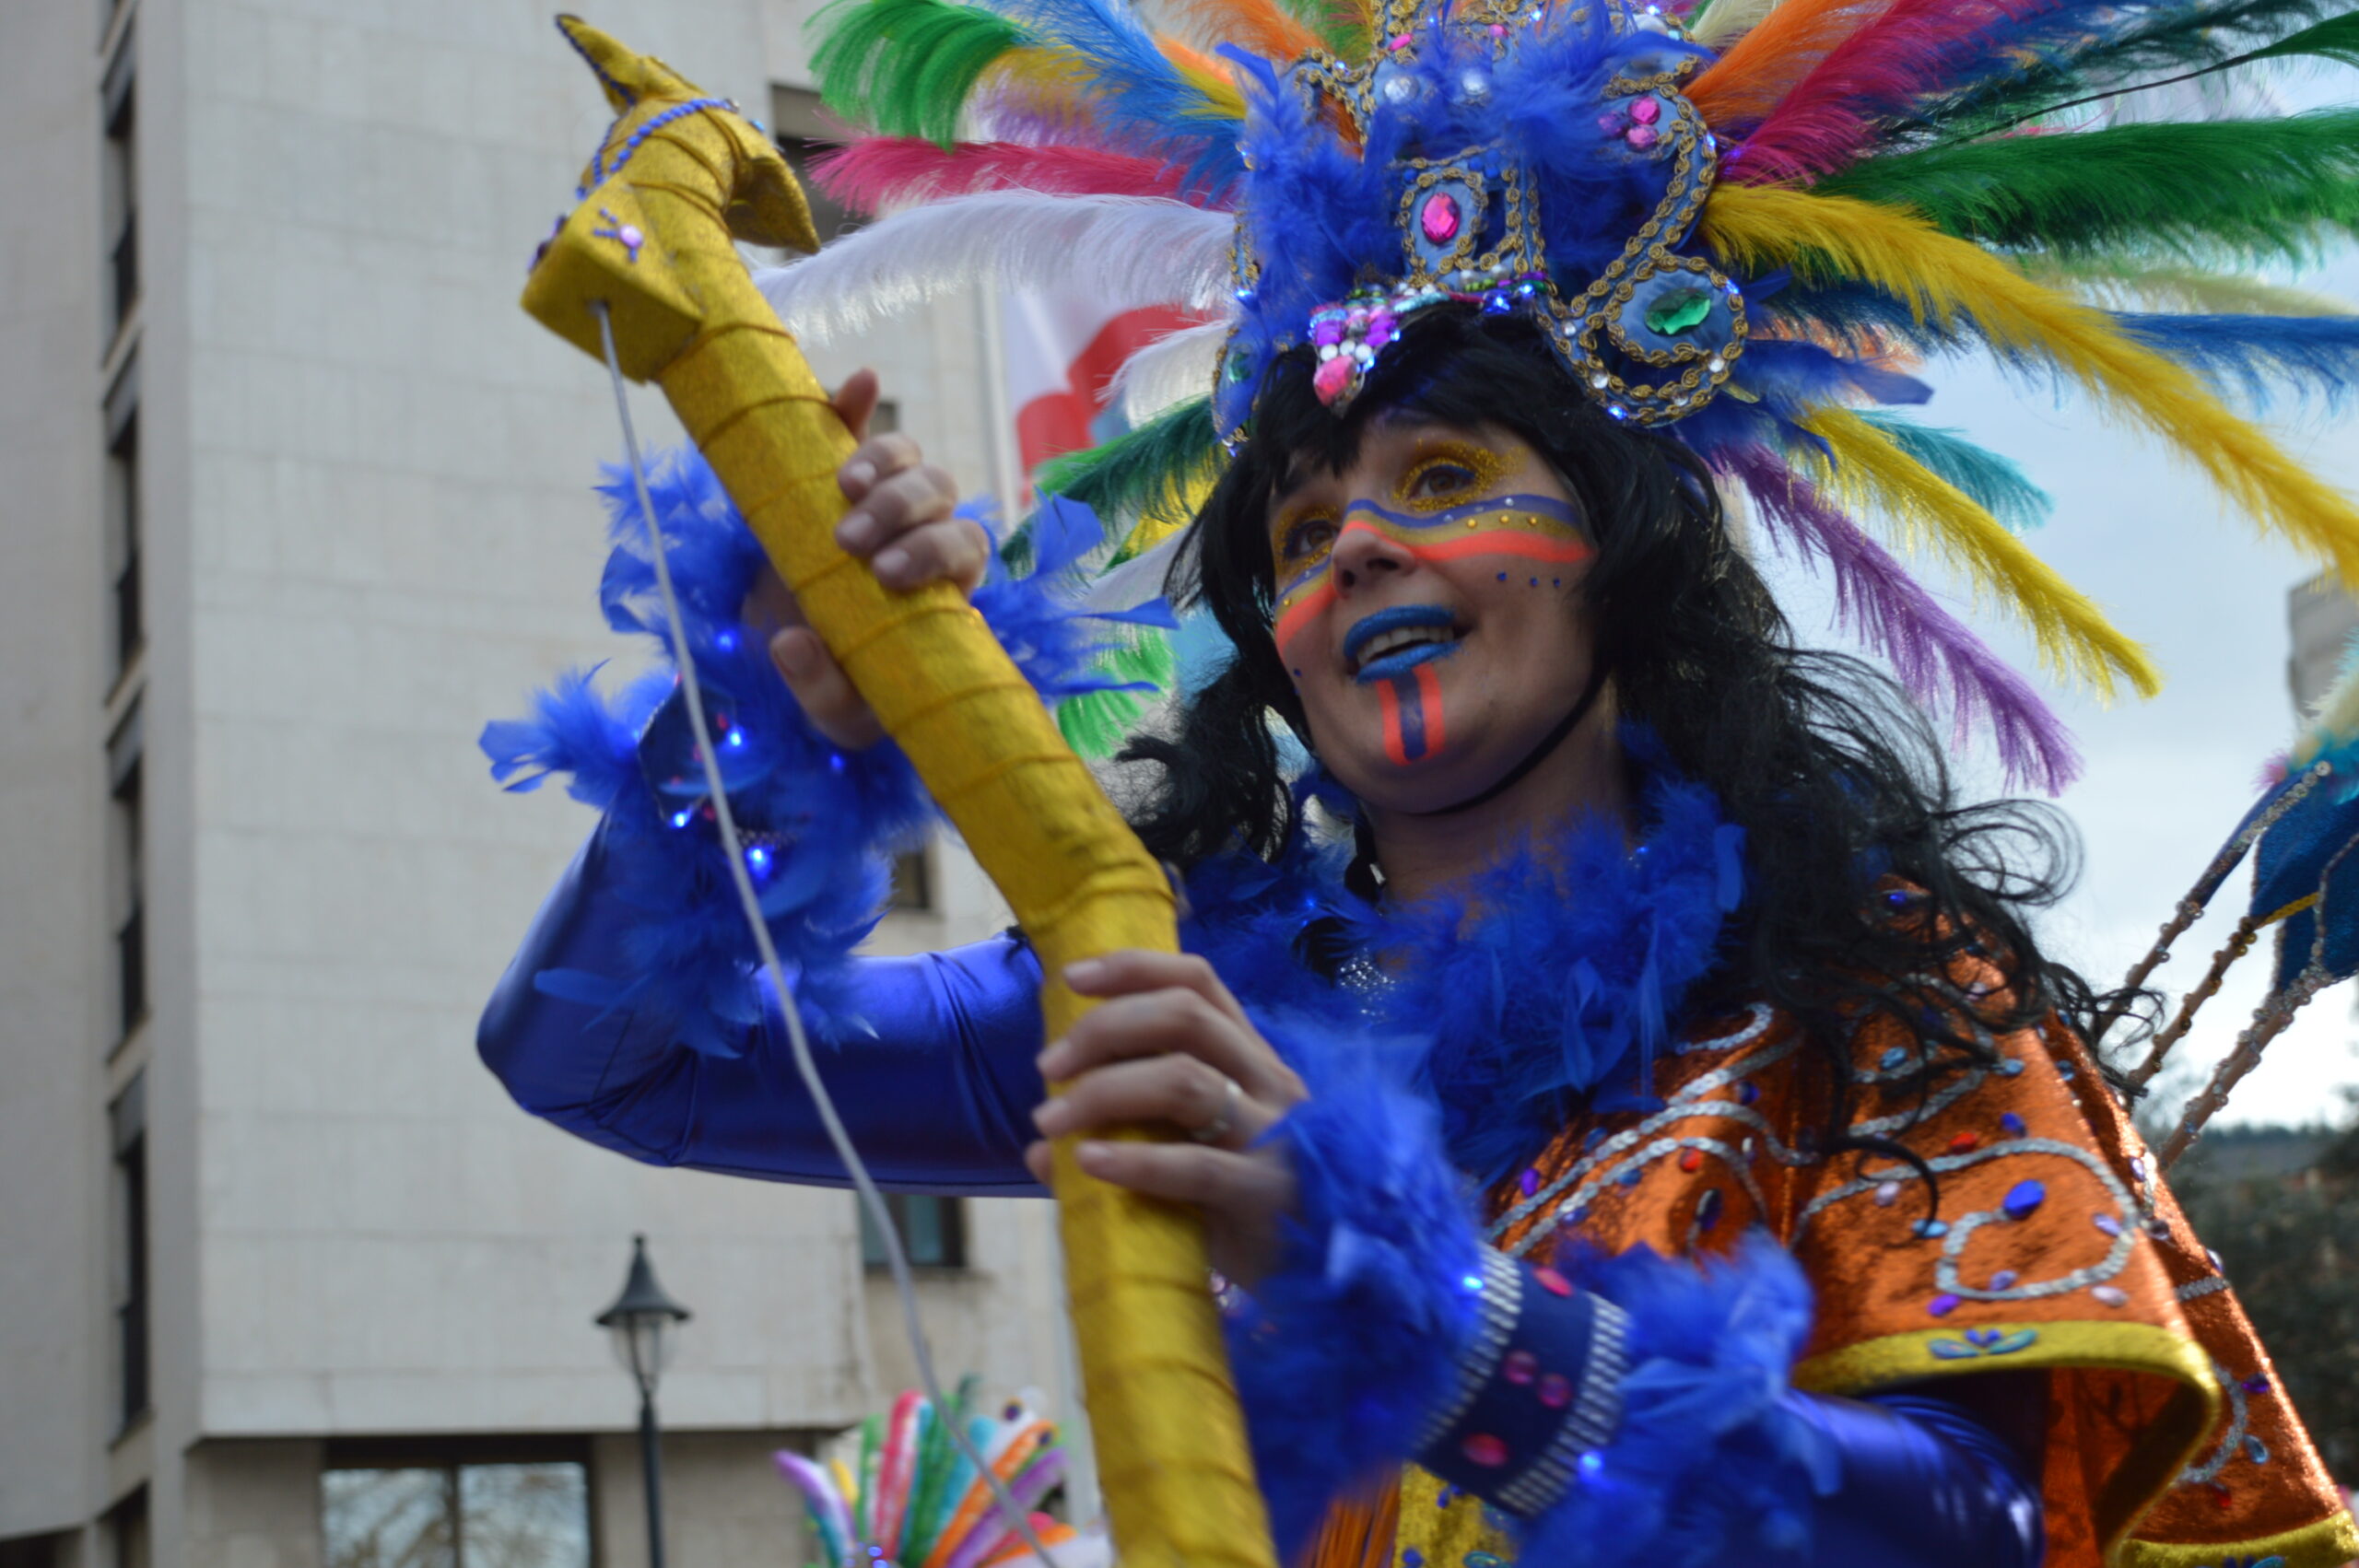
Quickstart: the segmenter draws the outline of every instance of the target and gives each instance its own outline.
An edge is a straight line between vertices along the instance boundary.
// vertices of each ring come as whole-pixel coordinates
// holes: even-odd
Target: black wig
[[[1691,1012],[1759,997],[1793,1013],[1825,1053],[1827,1148],[1895,1146],[1840,1136],[1851,1119],[1850,1035],[1872,1013],[1890,1014],[1938,1047],[1919,1093],[1946,1072],[1993,1055],[1988,1036],[2059,1015],[2084,1027],[2095,1009],[2086,985],[2040,954],[2024,915],[2062,894],[2074,872],[2075,840],[2054,810],[2035,802],[1961,805],[1931,724],[1895,683],[1856,658],[1800,648],[1763,579],[1727,530],[1709,475],[1683,444],[1614,421],[1567,380],[1525,319],[1441,310],[1414,320],[1341,420],[1313,395],[1310,360],[1301,353],[1274,364],[1256,405],[1251,439],[1221,477],[1192,527],[1180,578],[1236,646],[1236,658],[1184,704],[1168,732],[1136,737],[1122,760],[1153,765],[1133,823],[1155,855],[1182,865],[1239,843],[1271,856],[1299,828],[1272,715],[1309,743],[1303,713],[1272,640],[1273,585],[1266,513],[1289,463],[1348,467],[1373,416],[1393,408],[1464,428],[1486,425],[1513,432],[1550,462],[1590,521],[1599,550],[1579,596],[1624,720],[1649,728],[1677,769],[1718,792],[1725,817],[1746,830],[1749,888],[1719,971],[1690,998]],[[1997,964],[2006,988],[1963,1011],[1945,976],[1969,950]]]

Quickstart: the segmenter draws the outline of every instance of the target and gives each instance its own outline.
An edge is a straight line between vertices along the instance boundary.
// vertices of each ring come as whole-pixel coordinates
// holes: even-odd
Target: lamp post
[[[647,1255],[644,1235],[634,1235],[632,1258],[622,1293],[594,1322],[610,1332],[618,1360],[634,1379],[640,1397],[640,1434],[646,1498],[649,1568],[663,1568],[663,1536],[662,1527],[660,1453],[655,1396],[661,1374],[672,1356],[676,1326],[691,1317],[688,1310],[669,1297],[658,1282]]]

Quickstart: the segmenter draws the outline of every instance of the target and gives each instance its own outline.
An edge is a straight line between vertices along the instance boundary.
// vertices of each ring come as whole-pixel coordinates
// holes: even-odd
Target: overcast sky
[[[2056,501],[2053,519],[2029,539],[2036,549],[2152,650],[2167,679],[2160,697],[2107,708],[2046,687],[2080,740],[2089,766],[2060,802],[2081,829],[2087,860],[2080,890],[2043,925],[2044,938],[2099,986],[2113,984],[2151,943],[2161,923],[2255,797],[2258,771],[2295,729],[2287,685],[2287,591],[2316,566],[2227,511],[2200,476],[2153,440],[2109,424],[2079,397],[2014,385],[1978,365],[1933,365],[1924,373],[1938,393],[1919,415],[2016,458]],[[2321,994],[2237,1093],[2223,1120],[2308,1122],[2341,1111],[2336,1089],[2359,1082],[2359,1025],[2349,985]],[[2359,421],[2286,408],[2271,422],[2288,447],[2351,494],[2359,495]],[[2256,951],[2199,1019],[2180,1052],[2209,1071],[2252,1013],[2266,978],[2267,951]],[[2208,918],[2179,942],[2156,981],[2174,993],[2194,984],[2246,906],[2249,879],[2240,873],[2224,888]],[[1803,626],[1825,618],[1825,595],[1770,563],[1790,612]],[[2346,257],[2296,282],[2359,302],[2359,261]],[[2029,644],[1985,610],[1969,617],[2020,669],[2036,670]],[[1945,585],[1958,603],[1966,591],[1929,565],[1926,580]]]

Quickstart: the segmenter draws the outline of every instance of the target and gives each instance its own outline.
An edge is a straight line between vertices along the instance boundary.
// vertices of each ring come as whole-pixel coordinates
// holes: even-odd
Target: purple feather
[[[1806,561],[1825,561],[1833,575],[1841,623],[1883,653],[1907,688],[1931,710],[1948,712],[1961,739],[1978,718],[1989,724],[2010,784],[2058,794],[2080,774],[2081,760],[2066,729],[2028,684],[1916,581],[1900,563],[1770,451],[1755,445],[1717,453],[1716,465],[1745,486],[1778,538]]]

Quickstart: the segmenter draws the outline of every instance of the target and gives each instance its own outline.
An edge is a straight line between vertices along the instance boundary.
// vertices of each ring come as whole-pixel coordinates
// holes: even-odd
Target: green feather
[[[1960,431],[1919,425],[1903,415],[1882,410],[1860,410],[1860,416],[1890,437],[1901,449],[1943,480],[1966,494],[2008,528],[2019,532],[2043,525],[2051,511],[2051,500],[2014,462],[1967,439]]]
[[[2346,65],[2359,65],[2359,11],[2349,15],[2330,18],[2278,41],[2246,53],[2233,63],[2239,64],[2267,59],[2297,57],[2329,59]]]
[[[2315,52],[2292,46],[2322,18],[2347,7],[2347,0],[2215,0],[2155,7],[2130,24],[2105,31],[2078,45],[2043,53],[2005,76],[1975,85],[1959,95],[1919,108],[1919,123],[1941,128],[1945,140],[1961,139],[2013,124],[2097,97],[2159,85],[2153,77],[2183,80],[2262,57]],[[2323,25],[2334,28],[2346,18],[2337,18]]]
[[[1171,687],[1177,661],[1165,633],[1149,628],[1139,628],[1134,642],[1115,649],[1097,661],[1097,669],[1109,678],[1125,683],[1137,682],[1154,685],[1157,693],[1107,691],[1087,693],[1064,700],[1055,710],[1056,722],[1068,743],[1086,759],[1099,760],[1115,755],[1145,708]]]
[[[1990,245],[2070,256],[2108,252],[2200,259],[2223,255],[2306,262],[2329,233],[2359,234],[2359,111],[2337,110],[2272,120],[2119,125],[2083,133],[1942,146],[1872,159],[1818,184],[1817,192],[1916,209],[1945,232]]]
[[[884,135],[922,136],[947,147],[957,139],[960,112],[976,82],[987,68],[1012,51],[1031,45],[1035,39],[1018,24],[989,10],[934,0],[836,0],[815,16],[810,25],[817,39],[811,68],[827,108]]]
[[[1190,521],[1186,502],[1191,492],[1217,476],[1223,459],[1207,398],[1179,404],[1134,429],[1096,447],[1052,460],[1039,474],[1038,489],[1086,504],[1110,525],[1144,520],[1177,527]]]

